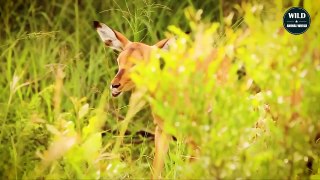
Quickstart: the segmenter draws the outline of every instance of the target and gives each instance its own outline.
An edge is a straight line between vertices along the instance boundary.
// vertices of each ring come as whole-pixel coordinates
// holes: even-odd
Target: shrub
[[[192,29],[192,35],[188,35],[178,28],[173,26],[168,29],[177,36],[176,44],[172,45],[169,51],[155,51],[150,61],[140,63],[132,76],[137,86],[138,91],[145,92],[145,100],[150,103],[153,111],[165,121],[165,132],[181,138],[193,138],[200,150],[199,160],[194,163],[190,163],[181,156],[189,153],[177,153],[178,141],[170,152],[171,167],[177,170],[177,178],[208,178],[212,177],[229,179],[240,178],[254,179],[258,178],[285,179],[313,177],[317,179],[319,168],[319,109],[317,105],[319,98],[320,89],[318,83],[320,72],[319,49],[320,45],[319,34],[316,28],[320,21],[314,8],[311,12],[312,24],[309,30],[301,36],[295,36],[285,31],[282,24],[283,11],[276,11],[283,7],[276,6],[269,11],[274,13],[269,16],[264,16],[265,6],[261,4],[242,3],[242,8],[244,13],[242,25],[238,28],[233,28],[226,17],[224,42],[217,31],[220,24],[214,23],[209,24],[201,23],[197,17],[201,11],[196,13],[189,9],[185,10],[190,17],[190,25]],[[245,68],[245,77],[239,77],[239,72]],[[165,64],[164,69],[159,68],[161,60]],[[305,1],[305,6],[318,6]]]

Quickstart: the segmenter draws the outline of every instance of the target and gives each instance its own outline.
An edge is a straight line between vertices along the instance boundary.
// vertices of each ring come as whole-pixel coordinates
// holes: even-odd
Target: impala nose
[[[120,87],[121,84],[120,83],[118,84],[112,84],[111,86],[112,88],[116,88]]]

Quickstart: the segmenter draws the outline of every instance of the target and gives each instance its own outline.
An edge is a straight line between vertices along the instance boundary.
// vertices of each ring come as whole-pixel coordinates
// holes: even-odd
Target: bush
[[[254,179],[259,178],[284,179],[312,177],[317,179],[319,168],[319,108],[315,105],[319,99],[320,88],[316,85],[320,75],[319,52],[319,32],[315,29],[320,22],[320,18],[311,10],[312,24],[307,33],[299,36],[294,36],[285,31],[281,23],[283,14],[279,5],[269,11],[274,12],[271,16],[262,16],[266,6],[262,4],[243,3],[244,19],[240,28],[234,29],[225,17],[226,24],[224,28],[226,40],[222,41],[217,31],[219,23],[205,24],[194,18],[189,22],[193,32],[191,36],[174,26],[168,27],[177,37],[177,41],[168,52],[159,51],[155,52],[150,62],[139,64],[133,77],[138,89],[143,92],[147,91],[145,98],[151,105],[153,112],[162,118],[165,123],[165,131],[177,137],[192,138],[200,148],[199,160],[194,163],[188,163],[180,157],[186,153],[175,150],[180,146],[174,146],[170,153],[171,167],[177,170],[177,178],[208,178],[212,177],[229,179],[240,178]],[[186,13],[191,17],[196,17],[201,11],[194,13],[187,8]],[[245,68],[246,72],[243,78],[239,72]],[[159,68],[162,60],[165,64],[164,69]]]
[[[225,179],[244,178],[249,179],[262,178],[277,179],[308,178],[319,179],[320,105],[320,68],[319,3],[307,0],[301,1],[278,1],[274,3],[259,3],[255,1],[186,1],[163,1],[160,5],[154,1],[63,1],[55,0],[50,3],[17,0],[19,1],[0,1],[1,22],[0,69],[2,73],[0,91],[0,176],[4,179],[102,179],[146,178],[150,177],[154,148],[153,139],[144,135],[153,133],[154,127],[148,105],[165,121],[165,131],[178,139],[171,142],[162,177],[185,179],[208,178]],[[136,41],[155,42],[163,36],[165,27],[178,38],[168,51],[154,51],[149,63],[138,63],[131,76],[138,86],[129,101],[129,94],[115,99],[111,98],[108,87],[116,69],[115,56],[110,50],[103,51],[103,46],[90,24],[94,19],[99,19]],[[297,37],[285,31],[282,24],[283,13],[286,7],[302,4],[311,16],[311,26],[307,32]],[[196,162],[190,162],[188,156],[194,152],[185,142],[191,139],[200,149]],[[191,28],[191,34],[183,33]]]

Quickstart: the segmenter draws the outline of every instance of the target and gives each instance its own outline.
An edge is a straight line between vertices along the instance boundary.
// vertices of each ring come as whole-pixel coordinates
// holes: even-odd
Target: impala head
[[[153,46],[150,46],[143,43],[129,41],[125,36],[118,32],[112,29],[106,25],[95,20],[93,23],[101,39],[107,47],[111,48],[120,52],[119,56],[117,57],[118,71],[111,83],[110,89],[111,87],[112,96],[115,97],[121,94],[121,92],[128,91],[134,88],[134,84],[131,80],[129,75],[132,68],[135,64],[135,62],[140,61],[148,61],[150,53],[153,47],[159,47],[157,48],[167,49],[169,44],[173,40],[169,39],[165,39],[160,41]]]

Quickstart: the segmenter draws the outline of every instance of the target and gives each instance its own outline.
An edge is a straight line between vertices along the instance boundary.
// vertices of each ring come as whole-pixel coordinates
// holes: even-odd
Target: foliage
[[[154,57],[148,64],[141,63],[133,77],[138,87],[143,90],[147,88],[146,98],[151,105],[155,114],[165,120],[165,131],[178,137],[192,137],[200,147],[201,154],[197,163],[187,164],[181,160],[172,164],[172,168],[176,168],[180,178],[206,178],[215,177],[232,179],[239,177],[252,179],[266,177],[273,179],[278,178],[305,178],[316,172],[319,167],[318,152],[319,120],[319,112],[315,106],[319,95],[319,89],[316,85],[319,77],[319,36],[316,28],[320,20],[312,9],[312,25],[306,34],[299,36],[293,36],[284,30],[281,23],[282,11],[276,11],[279,6],[269,10],[275,14],[263,16],[263,4],[254,5],[245,3],[241,5],[244,13],[243,28],[233,29],[226,21],[225,31],[227,39],[222,43],[214,45],[218,24],[207,24],[191,21],[193,36],[188,36],[176,27],[169,27],[178,37],[175,45],[167,52],[155,52]],[[239,79],[239,69],[246,67],[246,76]],[[163,59],[165,66],[161,71],[159,64],[159,58]],[[190,17],[197,17],[193,13]],[[310,5],[305,1],[306,6]]]
[[[39,178],[54,179],[145,178],[150,176],[154,146],[153,139],[139,135],[139,131],[153,132],[153,123],[146,102],[150,104],[156,114],[165,120],[165,131],[175,136],[177,140],[171,142],[163,176],[167,178],[270,178],[274,179],[309,178],[320,179],[319,150],[320,85],[320,37],[317,29],[320,25],[319,4],[315,1],[304,0],[302,4],[311,15],[312,23],[308,31],[300,36],[291,35],[283,29],[282,17],[286,7],[299,5],[300,1],[268,3],[230,1],[222,6],[222,1],[183,1],[178,3],[174,1],[140,1],[134,2],[118,1],[63,1],[53,0],[50,5],[35,1],[11,1],[1,2],[0,59],[2,76],[0,80],[0,158],[0,176],[7,179],[20,179]],[[111,98],[108,87],[116,69],[115,56],[109,49],[105,51],[90,23],[96,18],[125,34],[131,40],[153,43],[164,37],[166,26],[178,38],[169,51],[155,51],[149,63],[138,63],[132,76],[137,85],[137,91],[129,101],[129,94],[116,99]],[[185,144],[190,137],[200,148],[196,161],[190,163],[187,157],[192,154],[192,149]],[[121,144],[117,135],[126,130]],[[183,33],[188,29],[192,30],[190,35]],[[161,69],[160,62],[165,62]]]

